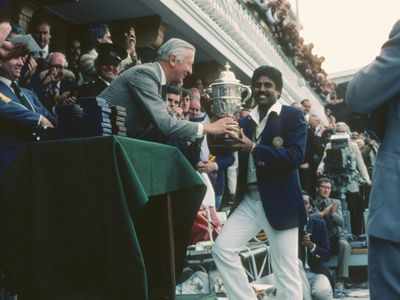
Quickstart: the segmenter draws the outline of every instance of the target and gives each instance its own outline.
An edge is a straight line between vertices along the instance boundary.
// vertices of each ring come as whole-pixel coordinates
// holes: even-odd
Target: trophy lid
[[[229,63],[227,62],[225,65],[225,70],[221,71],[221,72],[218,78],[214,82],[214,84],[233,83],[237,83],[237,85],[240,81],[236,79],[235,75],[230,69],[231,67]]]

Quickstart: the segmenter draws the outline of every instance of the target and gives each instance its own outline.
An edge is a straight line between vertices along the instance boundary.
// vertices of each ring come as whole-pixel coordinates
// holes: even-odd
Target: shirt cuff
[[[312,249],[311,247],[310,253],[314,253],[316,249],[316,247],[317,247],[315,243],[314,242]]]
[[[198,138],[200,138],[204,136],[204,128],[203,124],[199,123],[198,126],[198,128],[196,136]]]

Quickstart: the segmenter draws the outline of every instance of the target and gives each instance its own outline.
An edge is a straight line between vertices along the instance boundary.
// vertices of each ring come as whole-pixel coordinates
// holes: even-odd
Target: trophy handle
[[[242,103],[244,103],[251,98],[252,95],[252,91],[250,87],[246,85],[241,85],[241,87],[242,91],[243,89],[247,90],[247,95],[242,101]]]

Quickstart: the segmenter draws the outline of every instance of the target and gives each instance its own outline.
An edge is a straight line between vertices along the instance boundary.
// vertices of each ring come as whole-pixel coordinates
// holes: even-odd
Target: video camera
[[[349,172],[348,159],[348,155],[346,155],[346,147],[348,150],[349,146],[350,138],[349,134],[345,133],[337,133],[333,135],[332,134],[329,141],[331,145],[330,149],[326,150],[325,165],[325,169],[327,173],[333,177],[337,175],[343,175]]]
[[[331,134],[329,141],[331,143],[332,149],[342,149],[346,147],[348,147],[350,139],[350,135],[346,133],[337,133],[332,135]]]

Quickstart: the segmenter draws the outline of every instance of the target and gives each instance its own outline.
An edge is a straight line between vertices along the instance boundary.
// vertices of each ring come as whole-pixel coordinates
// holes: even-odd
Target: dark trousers
[[[395,242],[369,236],[368,263],[369,291],[370,289],[370,300],[396,300],[400,299],[400,242]]]
[[[351,225],[352,232],[354,235],[358,235],[362,234],[364,230],[363,217],[364,206],[363,200],[360,193],[351,193],[349,191],[346,195],[346,199],[350,213]]]

